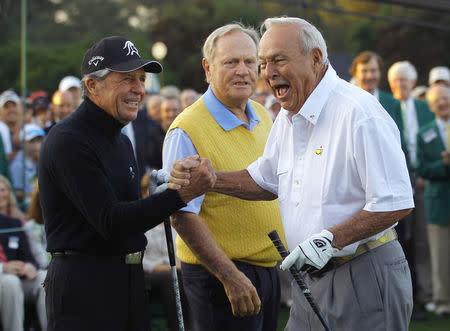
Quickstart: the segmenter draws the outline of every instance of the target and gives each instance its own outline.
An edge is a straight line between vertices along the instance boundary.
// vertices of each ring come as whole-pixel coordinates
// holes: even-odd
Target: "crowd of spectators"
[[[378,98],[380,102],[396,123],[399,129],[415,195],[416,210],[407,222],[401,222],[397,229],[401,243],[406,253],[413,274],[415,302],[419,311],[426,309],[440,315],[450,315],[450,249],[448,242],[450,223],[449,197],[450,187],[450,70],[446,67],[434,67],[429,74],[429,86],[415,86],[418,79],[417,71],[409,61],[396,62],[388,69],[387,78],[392,91],[384,92],[377,88],[382,78],[383,64],[380,56],[373,52],[366,51],[358,55],[351,66],[352,82]],[[44,331],[46,327],[45,305],[42,284],[50,257],[45,250],[44,222],[40,208],[37,178],[37,165],[41,146],[45,136],[53,126],[71,114],[81,102],[81,82],[77,77],[67,76],[61,80],[57,90],[51,95],[45,91],[35,91],[26,97],[24,104],[19,95],[11,89],[0,94],[0,315],[3,330],[23,330],[25,302],[35,303],[38,325]],[[162,168],[162,147],[167,130],[177,115],[196,101],[202,95],[192,89],[181,90],[175,86],[166,86],[157,93],[148,93],[136,120],[123,128],[122,132],[129,137],[133,147],[143,185],[148,181],[149,171]],[[167,281],[160,284],[161,279],[167,279],[170,270],[162,248],[165,242],[162,226],[148,231],[149,245],[143,263],[149,285],[155,287],[164,286],[164,292],[169,287]],[[281,107],[263,81],[259,81],[257,89],[252,98],[264,106],[274,121]],[[282,303],[288,306],[292,303],[288,290],[282,291]],[[282,281],[282,288],[290,288],[287,279]],[[167,315],[172,316],[175,312],[166,306]],[[156,271],[165,274],[162,278],[157,276]],[[170,329],[177,327],[171,323]]]

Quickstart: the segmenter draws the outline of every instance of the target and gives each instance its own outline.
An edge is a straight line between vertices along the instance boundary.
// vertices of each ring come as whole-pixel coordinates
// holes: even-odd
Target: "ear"
[[[203,58],[202,61],[202,66],[205,72],[205,74],[207,78],[208,82],[210,79],[210,65],[206,58]]]
[[[93,78],[88,78],[85,82],[85,83],[90,95],[96,96],[98,94],[98,90],[100,83],[99,81]]]
[[[323,55],[321,50],[319,48],[315,48],[311,50],[311,52],[313,64],[314,67],[321,66],[322,64]]]

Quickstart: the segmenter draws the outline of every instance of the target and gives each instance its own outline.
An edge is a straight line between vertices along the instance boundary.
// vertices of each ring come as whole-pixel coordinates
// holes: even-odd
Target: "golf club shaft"
[[[323,326],[326,331],[332,331],[325,319],[323,315],[315,301],[309,289],[306,285],[303,279],[300,274],[299,270],[293,264],[289,269],[296,282],[300,288],[311,307],[316,314]],[[271,240],[278,251],[281,257],[284,259],[289,255],[289,251],[287,251],[280,238],[276,230],[274,230],[267,234]]]
[[[177,272],[176,268],[175,253],[171,226],[169,217],[164,220],[165,233],[168,251],[169,260],[171,268],[173,283],[173,287],[175,295],[176,304],[178,321],[179,331],[184,331],[185,330],[184,326],[184,322],[181,301],[180,291]]]

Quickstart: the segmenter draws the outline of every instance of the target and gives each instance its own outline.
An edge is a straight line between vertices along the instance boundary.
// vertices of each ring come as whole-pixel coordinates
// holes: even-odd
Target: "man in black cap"
[[[150,329],[142,266],[142,252],[147,244],[144,233],[214,184],[215,178],[200,159],[192,158],[191,162],[204,167],[204,174],[189,179],[193,186],[190,190],[172,184],[164,191],[144,199],[139,199],[139,176],[130,140],[120,132],[123,126],[135,119],[145,94],[145,72],[159,73],[163,69],[157,61],[143,60],[133,42],[121,37],[107,37],[98,42],[85,54],[82,65],[82,86],[84,101],[76,111],[53,127],[44,143],[39,164],[39,183],[47,240],[47,250],[53,254],[45,283],[48,330],[146,330]]]

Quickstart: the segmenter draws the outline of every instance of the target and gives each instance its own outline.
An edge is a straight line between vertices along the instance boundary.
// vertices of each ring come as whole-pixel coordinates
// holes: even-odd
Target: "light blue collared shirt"
[[[249,101],[247,102],[245,111],[249,121],[249,124],[243,122],[220,102],[214,94],[210,86],[202,97],[206,107],[217,123],[227,132],[241,125],[251,131],[260,121]],[[186,132],[179,128],[175,128],[169,132],[164,142],[163,155],[163,169],[169,172],[175,160],[198,154],[197,150]],[[190,201],[187,206],[180,211],[191,212],[197,214],[199,213],[204,199],[204,194]]]

